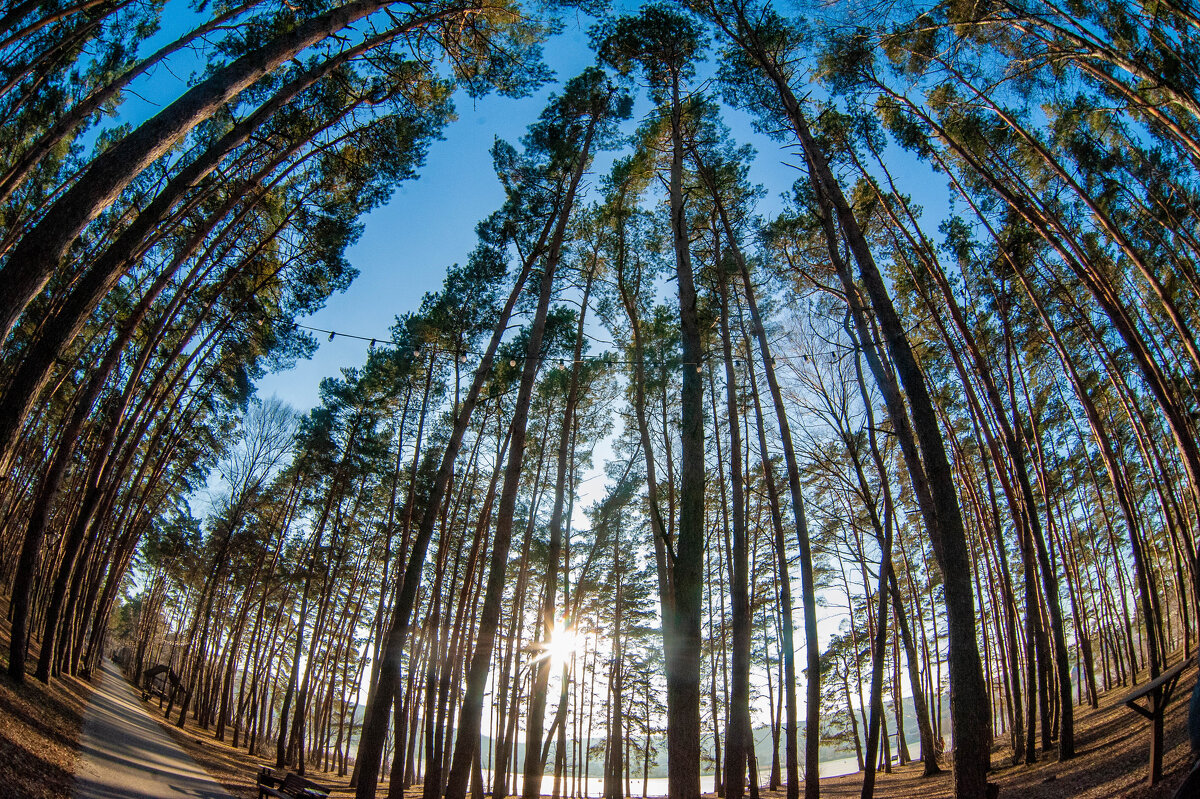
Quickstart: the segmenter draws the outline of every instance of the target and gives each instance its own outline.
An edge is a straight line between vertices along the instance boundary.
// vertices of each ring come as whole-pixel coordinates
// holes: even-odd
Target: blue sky
[[[493,171],[490,150],[496,136],[515,143],[541,111],[555,86],[546,86],[534,96],[517,100],[491,95],[474,101],[460,92],[454,99],[458,118],[444,130],[444,139],[433,142],[418,179],[401,183],[389,202],[365,217],[362,238],[347,252],[350,263],[361,273],[346,292],[331,297],[324,308],[301,322],[319,328],[386,340],[395,316],[416,309],[424,293],[439,288],[448,265],[464,261],[476,244],[475,225],[503,203],[503,191]],[[301,411],[317,404],[319,381],[343,368],[359,366],[365,361],[367,343],[360,340],[320,336],[318,353],[289,370],[270,375],[260,382],[259,396],[275,394]],[[592,62],[584,29],[574,23],[547,48],[546,59],[560,80],[568,78]]]
[[[458,117],[444,132],[444,139],[433,143],[419,178],[400,185],[389,202],[365,217],[362,237],[347,255],[360,274],[346,292],[331,297],[322,310],[299,322],[312,327],[384,341],[396,315],[416,309],[424,293],[439,288],[448,265],[464,261],[476,244],[475,225],[504,202],[502,189],[492,169],[490,149],[496,136],[516,143],[539,114],[556,86],[552,85],[521,101],[491,95],[475,102],[461,95],[456,98]],[[363,365],[369,343],[353,337],[318,335],[316,354],[289,370],[268,375],[259,384],[259,397],[277,396],[302,412],[317,404],[320,381],[344,368]],[[798,158],[792,149],[753,131],[749,115],[726,107],[723,117],[737,143],[753,145],[757,153],[750,177],[767,189],[758,209],[764,216],[781,209],[780,198],[803,173],[797,170]],[[547,46],[546,60],[563,82],[594,62],[583,23],[572,24]],[[602,497],[608,484],[602,468],[612,455],[611,440],[596,442],[592,468],[582,476],[572,524],[578,529],[588,524],[584,509]],[[833,635],[846,614],[838,609],[824,608],[819,626],[823,639]],[[926,173],[911,157],[893,168],[898,180]],[[639,95],[630,130],[650,111],[650,103]],[[611,164],[611,156],[598,158],[597,172]],[[599,175],[594,174],[588,183],[596,185]],[[608,338],[601,329],[595,335]],[[701,76],[712,69],[700,68]]]
[[[303,325],[384,341],[396,316],[417,308],[424,293],[438,289],[449,264],[464,261],[475,245],[475,225],[503,203],[503,191],[492,170],[490,149],[497,136],[516,143],[558,86],[549,85],[530,98],[520,100],[491,96],[474,101],[461,94],[456,98],[458,119],[446,127],[443,139],[433,142],[419,178],[400,184],[389,202],[364,218],[362,237],[347,253],[359,276],[345,292],[331,297],[321,311],[299,321]],[[314,357],[259,381],[259,397],[276,396],[303,413],[318,403],[320,380],[365,363],[367,342],[342,335],[329,340],[322,333]],[[779,209],[781,196],[802,174],[795,151],[754,132],[746,114],[726,108],[724,118],[737,144],[750,144],[758,151],[750,177],[767,189],[759,210],[765,216]],[[889,163],[901,187],[927,204],[929,234],[936,234],[935,222],[945,216],[947,205],[944,183],[912,158],[900,154]],[[565,30],[546,47],[546,60],[562,82],[594,62],[586,34],[587,19],[568,20]],[[121,120],[136,123],[178,94],[187,77],[187,68],[199,65],[184,58],[179,71],[158,73],[137,86],[139,93],[122,107]],[[586,524],[582,510],[603,492],[602,466],[612,450],[602,441],[595,452],[593,469],[581,485],[574,524]],[[156,46],[195,23],[197,16],[180,8],[185,0],[171,0],[162,33],[148,46]],[[844,615],[839,609],[822,610],[821,636],[834,633]],[[649,110],[646,99],[640,96],[635,116]],[[711,68],[700,68],[700,75],[711,74]]]
[[[322,310],[298,322],[317,328],[384,340],[396,316],[417,308],[424,293],[438,288],[448,266],[464,260],[475,245],[474,225],[502,204],[503,192],[493,172],[489,150],[497,136],[516,143],[559,85],[551,83],[532,96],[518,100],[496,96],[473,100],[461,93],[455,99],[458,119],[445,127],[444,138],[433,142],[418,179],[401,183],[388,203],[363,218],[363,234],[347,255],[360,274],[346,292],[331,297]],[[267,375],[259,384],[259,397],[276,396],[303,412],[317,404],[320,379],[364,363],[368,342],[339,336],[330,341],[324,334],[318,336],[319,349],[310,360],[298,362],[292,369]],[[750,176],[767,189],[758,211],[765,216],[778,210],[781,196],[802,173],[794,151],[753,131],[748,115],[726,107],[723,116],[737,144],[750,144],[758,151]],[[183,92],[190,76],[204,64],[187,49],[173,57],[169,65],[134,83],[115,121],[137,125]],[[927,211],[926,229],[936,240],[936,224],[948,211],[944,183],[910,155],[889,151],[889,164],[902,190],[911,192]],[[545,59],[561,83],[595,62],[586,37],[591,17],[567,17],[564,28],[545,48]],[[188,7],[187,0],[168,0],[160,31],[143,46],[148,53],[199,23],[203,16]],[[631,129],[650,108],[645,96],[639,96]],[[714,70],[709,63],[698,68],[701,81]],[[635,0],[615,3],[627,12],[639,4]],[[612,159],[597,159],[602,170]]]
[[[419,179],[402,183],[388,203],[365,217],[362,238],[348,252],[349,260],[361,273],[347,291],[330,299],[322,310],[300,322],[313,327],[384,340],[396,315],[415,309],[425,292],[438,289],[448,265],[464,261],[475,245],[475,225],[504,202],[502,189],[492,170],[490,149],[496,136],[516,143],[542,110],[549,95],[559,87],[551,84],[530,98],[516,100],[492,95],[475,101],[461,94],[455,99],[458,118],[445,129],[443,140],[433,142]],[[312,359],[260,380],[259,396],[276,395],[303,412],[317,403],[319,382],[346,367],[360,366],[365,360],[367,343],[357,339],[318,335],[319,348]],[[739,143],[750,143],[759,151],[753,176],[767,187],[769,205],[801,174],[783,162],[793,159],[779,144],[752,132],[748,116],[729,110],[726,120]],[[594,57],[588,47],[585,18],[567,20],[567,27],[546,46],[546,60],[559,81],[564,81],[593,63]],[[634,115],[647,112],[649,105],[641,96]]]

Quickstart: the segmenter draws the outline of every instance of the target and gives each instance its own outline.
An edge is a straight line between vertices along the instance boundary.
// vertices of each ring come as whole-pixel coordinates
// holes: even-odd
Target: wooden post
[[[1165,708],[1166,702],[1162,690],[1158,689],[1154,691],[1151,697],[1151,704],[1153,716],[1151,722],[1152,730],[1150,750],[1150,785],[1154,786],[1160,782],[1162,777],[1163,735]]]
[[[1165,713],[1181,674],[1191,665],[1192,659],[1188,658],[1164,672],[1125,698],[1124,703],[1131,709],[1148,719],[1151,723],[1150,766],[1150,785],[1154,786],[1162,780],[1163,734]],[[1146,701],[1146,706],[1142,706],[1138,703],[1143,697]]]

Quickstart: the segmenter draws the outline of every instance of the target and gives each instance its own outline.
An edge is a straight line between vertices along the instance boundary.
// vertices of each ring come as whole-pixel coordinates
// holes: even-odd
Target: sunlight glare
[[[560,668],[564,665],[570,664],[573,654],[582,646],[582,641],[573,627],[559,622],[552,629],[548,640],[545,645],[545,653],[555,668]]]

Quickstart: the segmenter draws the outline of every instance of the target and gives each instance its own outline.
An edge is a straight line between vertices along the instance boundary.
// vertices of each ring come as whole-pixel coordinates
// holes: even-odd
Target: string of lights
[[[390,337],[375,337],[349,333],[297,323],[293,323],[296,328],[325,335],[330,343],[338,337],[366,342],[371,350],[381,344],[392,344]],[[414,350],[413,354],[418,357],[427,354],[433,358],[444,355],[465,364],[471,357],[482,358],[485,352],[473,349],[456,350],[426,345]],[[858,348],[847,347],[839,350],[801,353],[800,357],[803,361],[818,363],[822,358],[834,364]],[[580,356],[579,363],[594,363],[601,362],[616,366],[637,366],[637,361],[613,357],[611,350],[593,355]],[[698,372],[702,371],[704,360],[698,363],[673,360],[643,359],[642,365],[662,368],[670,366],[695,367]],[[555,363],[565,366],[574,363],[575,359],[567,357],[544,356],[538,360],[544,363]],[[509,354],[508,359],[509,366],[513,367],[528,359],[527,355]],[[740,366],[743,359],[735,357],[735,364]],[[777,365],[778,360],[772,357],[772,366]]]

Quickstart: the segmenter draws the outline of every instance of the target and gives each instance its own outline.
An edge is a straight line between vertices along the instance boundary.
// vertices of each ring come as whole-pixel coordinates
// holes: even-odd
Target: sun
[[[560,621],[552,627],[545,643],[542,658],[549,658],[553,667],[560,667],[570,664],[572,657],[578,650],[583,641],[573,627]]]

